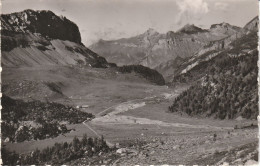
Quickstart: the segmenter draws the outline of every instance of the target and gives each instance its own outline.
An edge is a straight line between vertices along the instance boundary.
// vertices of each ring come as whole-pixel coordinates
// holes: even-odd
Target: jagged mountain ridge
[[[186,61],[179,65],[178,66],[174,76],[175,78],[173,79],[177,80],[181,77],[185,77],[186,73],[195,69],[201,64],[207,63],[209,61],[213,58],[228,50],[233,50],[237,49],[237,45],[241,44],[241,43],[237,42],[244,38],[251,33],[256,33],[258,30],[258,26],[259,22],[258,17],[255,17],[255,18],[245,25],[244,27],[234,34],[228,37],[224,38],[220,40],[209,42],[209,44],[205,46],[192,56]],[[240,46],[239,51],[233,51],[232,55],[229,56],[238,56],[246,54],[246,53],[251,54],[255,51],[257,51],[257,48],[252,49],[251,47],[247,48],[241,47]],[[246,45],[246,43],[248,41],[244,41]]]
[[[136,64],[140,64],[155,69],[161,73],[166,77],[172,75],[175,69],[173,68],[169,68],[169,60],[173,64],[178,63],[181,58],[184,62],[186,58],[191,56],[211,41],[219,40],[224,38],[231,34],[233,34],[241,28],[235,27],[228,24],[228,29],[224,26],[214,26],[208,30],[199,28],[194,25],[187,25],[182,28],[176,32],[170,31],[165,34],[161,34],[152,29],[148,30],[142,34],[130,38],[126,38],[112,41],[106,41],[102,40],[90,46],[90,48],[99,54],[103,56],[110,62],[114,62],[119,65]],[[176,58],[178,62],[174,62]]]

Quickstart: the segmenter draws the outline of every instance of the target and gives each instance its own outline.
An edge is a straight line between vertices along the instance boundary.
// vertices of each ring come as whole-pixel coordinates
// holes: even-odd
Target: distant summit
[[[207,30],[205,30],[194,25],[195,24],[190,25],[192,24],[187,24],[179,30],[177,32],[181,33],[192,34],[198,33],[201,32],[207,32]]]

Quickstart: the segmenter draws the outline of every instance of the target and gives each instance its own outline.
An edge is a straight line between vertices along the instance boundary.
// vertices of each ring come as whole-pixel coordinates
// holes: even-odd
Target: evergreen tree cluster
[[[34,140],[40,140],[53,137],[57,137],[59,134],[63,134],[68,132],[71,131],[67,129],[66,125],[63,124],[61,125],[56,122],[52,122],[46,123],[47,122],[42,123],[39,127],[34,127],[30,126],[22,125],[18,123],[16,124],[4,122],[3,121],[1,125],[2,133],[2,138],[4,139],[8,138],[9,140],[9,142],[20,142]],[[18,128],[15,126],[19,126]]]
[[[1,152],[4,166],[5,165],[43,165],[50,164],[55,165],[59,164],[59,165],[82,157],[89,158],[100,153],[101,152],[105,153],[110,151],[113,150],[109,148],[106,143],[103,137],[99,138],[93,138],[89,137],[88,138],[86,133],[80,141],[77,137],[74,137],[73,141],[69,143],[68,142],[60,143],[55,143],[54,146],[45,148],[41,150],[36,149],[36,150],[26,154],[18,154],[15,152],[11,152],[4,148],[3,147]]]

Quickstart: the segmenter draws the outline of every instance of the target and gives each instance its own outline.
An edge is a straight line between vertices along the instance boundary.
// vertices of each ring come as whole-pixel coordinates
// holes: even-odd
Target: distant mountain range
[[[117,40],[109,41],[102,40],[90,46],[90,48],[108,60],[108,62],[112,62],[120,65],[139,64],[155,69],[161,73],[166,78],[171,77],[175,72],[177,66],[182,63],[188,58],[192,56],[199,51],[205,46],[214,41],[220,40],[234,34],[238,33],[241,29],[240,27],[234,26],[227,23],[221,23],[219,24],[215,24],[210,27],[210,29],[202,29],[194,25],[190,25],[188,24],[176,32],[170,31],[165,34],[161,34],[157,32],[153,29],[148,30],[142,34],[129,38],[125,38]]]
[[[258,38],[257,34],[259,25],[259,18],[255,17],[242,28],[231,25],[227,23],[214,24],[208,29],[202,29],[193,25],[186,25],[176,32],[168,32],[165,34],[161,34],[151,29],[140,35],[131,38],[112,41],[100,41],[90,47],[108,60],[108,61],[117,63],[121,65],[130,64],[141,64],[157,70],[163,75],[170,86],[186,84],[190,85],[191,87],[179,95],[169,107],[169,111],[191,116],[204,117],[210,117],[220,119],[235,119],[237,118],[256,119],[258,114],[257,79],[257,63],[258,55],[257,44]]]

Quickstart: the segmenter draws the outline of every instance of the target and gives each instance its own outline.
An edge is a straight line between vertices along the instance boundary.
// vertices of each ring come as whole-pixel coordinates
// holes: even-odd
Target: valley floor
[[[11,96],[30,100],[32,96],[27,96],[35,94],[31,88],[32,94],[22,95],[24,89],[30,88],[10,80],[14,78],[30,82],[36,86],[41,86],[46,85],[41,82],[54,82],[59,88],[62,93],[51,96],[51,99],[57,102],[78,106],[88,105],[80,110],[95,114],[95,118],[89,121],[86,121],[81,124],[68,125],[68,129],[76,129],[69,133],[53,138],[42,140],[29,141],[20,143],[3,143],[10,150],[14,150],[20,153],[24,153],[37,149],[42,149],[48,146],[52,146],[56,142],[70,142],[76,136],[81,138],[86,132],[88,136],[99,136],[103,135],[109,145],[119,145],[120,148],[126,148],[126,152],[114,154],[117,156],[109,163],[130,165],[139,164],[220,164],[226,163],[235,164],[243,164],[257,160],[258,150],[257,152],[258,133],[257,122],[249,120],[222,120],[195,118],[187,117],[183,115],[167,112],[169,106],[177,95],[187,88],[187,86],[172,88],[165,86],[158,86],[149,84],[144,80],[128,80],[133,78],[133,74],[129,77],[122,75],[114,76],[114,72],[104,73],[104,71],[99,69],[91,70],[70,69],[66,68],[58,68],[39,69],[39,72],[26,69],[11,69],[3,74],[3,84],[7,93]],[[44,90],[36,94],[44,96],[49,93],[45,88],[41,88]],[[19,89],[15,95],[11,89]],[[44,97],[33,96],[42,100],[45,100]],[[251,126],[246,128],[240,128],[243,126]],[[33,76],[29,74],[34,74],[39,76]],[[104,79],[99,79],[101,75]],[[236,125],[239,129],[234,129]],[[84,158],[80,162],[84,163]]]
[[[185,117],[170,113],[166,113],[164,106],[168,104],[169,100],[162,97],[147,98],[142,100],[126,102],[117,105],[111,108],[111,113],[107,109],[105,115],[95,118],[87,124],[98,133],[102,133],[110,142],[119,143],[122,147],[126,147],[130,154],[122,153],[122,157],[115,161],[116,164],[125,164],[129,165],[140,164],[203,164],[221,164],[225,163],[236,164],[254,163],[258,156],[257,145],[258,140],[257,138],[258,132],[255,121],[218,120],[208,119],[200,119]],[[142,142],[146,145],[139,147],[132,142]],[[234,129],[235,126],[243,127],[244,126],[251,126],[247,128]]]

